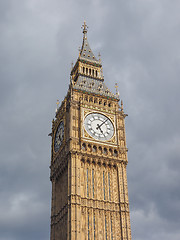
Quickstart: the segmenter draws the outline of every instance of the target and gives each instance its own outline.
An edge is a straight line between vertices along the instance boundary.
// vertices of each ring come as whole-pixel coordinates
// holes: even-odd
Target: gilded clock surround
[[[125,132],[125,117],[128,115],[124,113],[122,100],[119,107],[119,94],[114,94],[105,86],[102,70],[101,60],[96,59],[87,41],[87,27],[84,22],[83,29],[83,43],[77,60],[71,72],[70,83],[69,89],[65,98],[57,110],[55,119],[52,123],[52,130],[51,173],[50,177],[52,184],[51,221],[51,240],[75,240],[86,240],[95,239],[102,240],[110,239],[131,240],[130,218],[128,194],[126,168],[128,162]],[[84,119],[86,115],[95,112],[102,114],[108,117],[114,125],[114,135],[110,140],[106,141],[97,140],[91,137],[84,129]],[[57,152],[54,151],[54,142],[57,129],[62,120],[64,123],[64,137],[61,146]]]

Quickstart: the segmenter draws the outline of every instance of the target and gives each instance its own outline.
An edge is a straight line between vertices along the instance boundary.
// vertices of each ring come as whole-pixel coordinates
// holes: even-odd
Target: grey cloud
[[[132,232],[133,239],[142,240],[172,239],[179,240],[180,236],[179,227],[180,220],[179,215],[180,196],[178,183],[180,182],[179,171],[179,147],[180,139],[179,130],[180,115],[178,109],[180,100],[179,93],[179,66],[180,56],[179,47],[180,37],[179,26],[180,22],[179,11],[180,4],[178,0],[171,2],[164,0],[142,1],[144,0],[126,1],[70,1],[33,1],[0,1],[0,28],[1,32],[0,47],[0,108],[1,112],[0,125],[1,136],[0,141],[0,188],[1,192],[0,207],[0,240],[31,239],[49,239],[50,221],[50,201],[51,187],[49,179],[50,149],[50,138],[46,136],[51,130],[51,123],[55,111],[57,99],[62,100],[66,94],[69,82],[70,65],[72,60],[75,62],[78,55],[78,48],[82,43],[82,34],[80,28],[85,18],[89,26],[88,39],[91,47],[96,56],[101,52],[106,85],[113,91],[116,81],[119,86],[120,96],[123,100],[125,110],[129,115],[126,120],[127,142],[129,150],[128,179]]]

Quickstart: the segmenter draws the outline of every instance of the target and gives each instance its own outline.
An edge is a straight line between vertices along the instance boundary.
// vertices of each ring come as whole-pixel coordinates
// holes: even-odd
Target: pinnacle
[[[82,46],[80,52],[80,59],[83,59],[89,61],[98,62],[98,61],[95,57],[91,49],[87,39],[87,33],[88,25],[87,27],[85,20],[84,23],[81,28],[83,29],[83,41]]]

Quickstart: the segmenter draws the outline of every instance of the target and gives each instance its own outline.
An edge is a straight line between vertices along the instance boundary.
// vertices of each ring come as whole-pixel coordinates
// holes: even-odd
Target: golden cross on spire
[[[119,97],[118,86],[116,82],[115,84],[116,92],[116,96]]]
[[[86,25],[86,21],[84,21],[84,23],[81,28],[83,29],[83,34],[85,35],[87,32],[88,26]]]
[[[115,83],[116,93],[116,95],[118,91],[118,87],[117,83]]]
[[[56,106],[57,104],[56,111],[57,112],[59,105],[60,101],[59,103],[59,99],[58,101],[57,99]]]

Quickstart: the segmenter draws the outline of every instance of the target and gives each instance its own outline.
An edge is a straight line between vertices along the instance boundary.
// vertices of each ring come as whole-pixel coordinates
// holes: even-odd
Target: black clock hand
[[[95,129],[98,129],[98,127],[103,135],[103,133],[102,128],[101,130],[99,123],[98,125],[97,123],[97,128]]]
[[[99,125],[98,123],[96,129],[100,128],[108,119],[106,119],[103,123]]]

